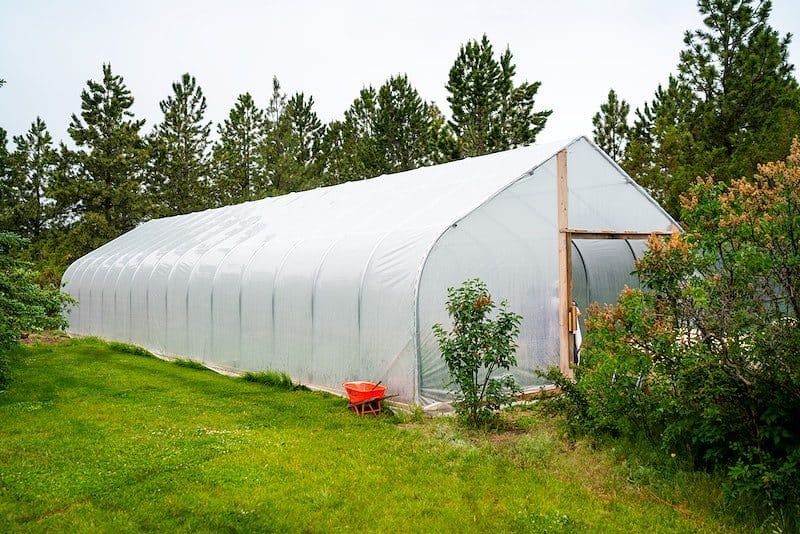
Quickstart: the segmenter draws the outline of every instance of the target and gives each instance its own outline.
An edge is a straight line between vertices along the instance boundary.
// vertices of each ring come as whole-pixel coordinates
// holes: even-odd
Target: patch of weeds
[[[578,522],[567,515],[558,512],[548,513],[521,511],[513,519],[510,530],[513,532],[542,534],[557,533],[580,532],[584,530]]]
[[[248,372],[241,376],[244,381],[245,381],[264,385],[275,388],[289,391],[297,389],[289,376],[285,372],[271,371],[264,371],[260,372]]]
[[[653,466],[639,463],[635,461],[623,460],[618,469],[628,482],[636,488],[639,489],[645,486],[657,486],[662,481],[663,475]]]
[[[152,353],[141,347],[134,345],[125,343],[117,342],[108,342],[108,347],[115,351],[143,357],[148,357],[153,358],[155,357]]]
[[[12,403],[6,406],[11,410],[22,412],[30,412],[40,410],[46,408],[52,407],[54,403],[51,399],[46,401],[28,401],[18,402]]]
[[[23,333],[21,341],[24,345],[33,345],[37,344],[46,345],[61,345],[69,342],[70,338],[64,331],[58,330],[45,330],[40,332],[35,332]]]
[[[513,445],[509,451],[510,460],[516,465],[521,468],[531,468],[544,469],[548,467],[559,448],[558,442],[550,435],[544,432],[538,432],[521,436]]]
[[[182,367],[198,370],[205,371],[210,370],[199,362],[195,360],[178,358],[178,359],[171,360],[173,364]]]
[[[424,421],[425,415],[424,409],[419,405],[415,404],[405,407],[392,406],[384,403],[387,413],[391,413],[394,418],[394,423],[401,424],[421,423]]]
[[[454,448],[465,449],[474,449],[475,447],[473,443],[458,430],[452,423],[452,421],[443,421],[433,427],[430,435],[435,439],[441,441]]]

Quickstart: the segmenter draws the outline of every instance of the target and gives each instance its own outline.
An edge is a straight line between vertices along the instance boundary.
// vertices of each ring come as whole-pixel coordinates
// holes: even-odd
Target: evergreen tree
[[[307,166],[315,160],[322,135],[324,134],[325,128],[314,110],[314,100],[312,96],[307,97],[302,93],[296,93],[288,102],[281,117],[289,126],[295,138],[294,150],[296,160]]]
[[[276,125],[282,115],[287,103],[287,98],[286,94],[282,92],[280,83],[277,77],[273,75],[272,86],[272,92],[270,96],[270,100],[266,109],[265,116],[266,123],[271,126]]]
[[[336,183],[407,170],[448,160],[453,150],[449,144],[448,130],[441,113],[434,104],[424,101],[405,75],[397,75],[389,79],[376,91],[372,86],[362,89],[359,96],[345,113],[344,121],[331,123],[324,141],[326,183]]]
[[[306,98],[303,93],[297,93],[287,101],[285,97],[278,99],[274,93],[270,107],[270,115],[276,102],[280,102],[280,109],[272,116],[276,117],[275,122],[270,124],[267,152],[271,194],[276,195],[297,191],[320,185],[320,168],[318,155],[323,134],[325,129],[313,108],[313,97]]]
[[[44,329],[60,329],[66,327],[66,321],[63,313],[67,306],[74,303],[71,297],[59,291],[57,285],[43,287],[36,282],[37,274],[31,268],[30,264],[19,259],[20,250],[27,244],[24,239],[13,233],[0,231],[0,388],[5,388],[11,377],[9,350],[19,343],[22,332],[40,331]]]
[[[130,109],[135,100],[120,75],[113,74],[109,63],[102,66],[103,77],[100,82],[89,80],[81,95],[81,116],[73,115],[68,131],[78,149],[74,153],[62,148],[61,170],[54,181],[53,195],[70,228],[65,244],[69,249],[66,261],[79,256],[132,229],[148,215],[149,207],[144,195],[144,172],[148,156],[145,144],[139,133],[145,121],[135,119]]]
[[[783,38],[767,24],[772,5],[768,0],[756,4],[753,0],[699,0],[698,7],[704,18],[704,28],[686,33],[676,77],[670,79],[666,90],[659,89],[652,104],[637,112],[637,123],[634,127],[624,168],[651,191],[674,216],[680,211],[680,197],[697,178],[712,175],[723,182],[754,173],[758,162],[783,159],[788,153],[792,137],[800,130],[800,90],[792,74],[794,68],[788,61],[789,34]]]
[[[7,146],[8,143],[7,132],[0,126],[0,231],[11,229],[11,214],[15,201],[11,185],[11,171],[10,156]]]
[[[49,224],[52,201],[46,195],[57,164],[57,153],[53,146],[52,139],[43,120],[38,116],[24,136],[14,136],[16,148],[10,159],[11,164],[9,185],[12,204],[7,223],[6,229],[11,230],[28,239],[37,240]]]
[[[269,192],[269,179],[266,168],[265,147],[267,136],[267,127],[264,111],[258,108],[249,92],[239,96],[227,119],[218,126],[219,139],[213,150],[216,177],[215,184],[220,205],[233,204],[265,197]]]
[[[321,141],[320,155],[323,185],[332,185],[354,180],[359,180],[368,177],[367,171],[360,158],[359,149],[360,141],[351,124],[343,120],[334,120],[328,124]]]
[[[696,102],[690,90],[675,77],[670,76],[666,89],[659,85],[652,101],[636,111],[633,127],[629,131],[629,139],[622,166],[640,185],[644,186],[665,209],[676,216],[680,211],[680,197],[695,179],[694,169],[693,136],[690,128],[691,114]]]
[[[607,101],[600,106],[600,111],[592,118],[594,140],[611,158],[618,162],[622,160],[627,142],[629,132],[628,117],[630,106],[625,100],[619,100],[616,93],[612,88],[608,94]]]
[[[485,33],[480,41],[474,40],[462,46],[450,72],[446,87],[450,95],[448,99],[452,113],[450,124],[458,140],[459,155],[463,157],[480,155],[532,143],[545,124],[552,110],[534,112],[535,98],[541,82],[514,84],[515,67],[510,49],[506,49],[499,59],[495,58],[492,46]]]
[[[380,157],[376,167],[384,173],[408,170],[443,161],[448,157],[440,152],[441,137],[446,135],[441,119],[442,115],[435,104],[424,101],[405,75],[398,75],[391,78],[378,89],[377,96],[376,116],[374,122],[374,137]]]
[[[793,74],[794,67],[787,61],[791,35],[781,36],[767,23],[772,5],[769,0],[756,3],[751,0],[699,0],[698,6],[706,28],[686,33],[684,40],[685,48],[680,54],[679,77],[699,99],[693,115],[695,138],[703,152],[713,153],[706,172],[712,172],[725,181],[754,173],[757,163],[785,158],[788,153],[792,138],[800,129],[800,92]]]
[[[173,94],[159,104],[164,117],[162,122],[157,125],[150,141],[151,149],[151,167],[149,175],[149,187],[154,198],[158,215],[170,216],[200,210],[213,206],[208,180],[210,173],[210,122],[205,121],[206,100],[194,77],[186,73],[176,82],[172,84]]]

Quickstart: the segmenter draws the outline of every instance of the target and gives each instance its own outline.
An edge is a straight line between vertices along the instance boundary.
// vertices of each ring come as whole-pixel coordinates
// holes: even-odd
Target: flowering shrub
[[[569,420],[574,429],[644,438],[667,453],[677,452],[695,467],[722,470],[728,474],[727,492],[730,497],[764,496],[750,501],[775,510],[795,509],[800,498],[800,337],[800,144],[796,139],[787,161],[761,165],[757,176],[727,185],[702,179],[683,199],[686,233],[665,238],[651,236],[647,254],[636,264],[643,290],[624,289],[615,306],[590,308],[581,366],[576,369],[574,385],[551,369],[549,376],[566,387]]]

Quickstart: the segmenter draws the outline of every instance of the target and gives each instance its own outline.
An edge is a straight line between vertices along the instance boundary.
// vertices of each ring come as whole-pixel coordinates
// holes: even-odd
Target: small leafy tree
[[[25,245],[27,241],[15,234],[7,232],[0,232],[0,388],[5,387],[10,379],[7,353],[19,340],[22,332],[65,327],[67,323],[62,315],[63,308],[73,300],[55,287],[43,288],[35,282],[37,275],[27,264],[12,257],[11,252]]]
[[[496,377],[492,374],[499,370],[509,371],[516,363],[516,338],[522,316],[508,310],[508,301],[502,301],[497,312],[497,307],[492,299],[484,282],[478,279],[466,280],[459,288],[448,288],[447,308],[453,324],[452,330],[447,332],[441,324],[435,324],[433,328],[450,375],[449,386],[455,386],[455,409],[472,426],[477,426],[491,418],[501,407],[512,403],[514,393],[521,392],[512,374]]]

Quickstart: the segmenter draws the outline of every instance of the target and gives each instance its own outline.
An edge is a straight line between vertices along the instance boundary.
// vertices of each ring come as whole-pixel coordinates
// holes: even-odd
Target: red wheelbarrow
[[[376,383],[365,381],[353,381],[344,383],[343,386],[348,396],[349,402],[348,407],[360,415],[369,414],[381,414],[381,401],[398,395],[385,396],[386,386],[380,385],[380,382]]]

